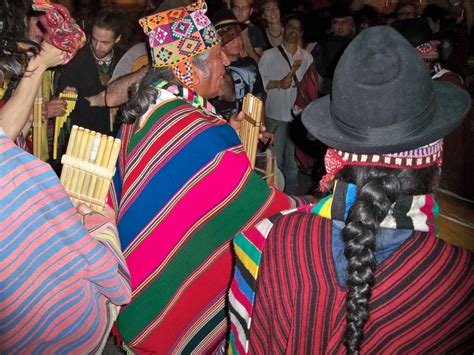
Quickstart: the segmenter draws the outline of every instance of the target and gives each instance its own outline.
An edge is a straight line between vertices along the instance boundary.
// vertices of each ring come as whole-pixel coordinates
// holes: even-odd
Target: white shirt
[[[297,88],[294,82],[291,88],[285,89],[274,89],[266,90],[267,94],[267,98],[265,104],[266,116],[273,119],[288,122],[292,121],[293,117],[291,111],[297,96]],[[270,81],[280,80],[288,74],[290,70],[290,66],[276,46],[268,50],[264,51],[259,63],[259,69],[265,89]],[[298,81],[301,81],[307,69],[313,61],[311,54],[304,49],[298,48],[294,55],[287,52],[284,46],[282,46],[286,53],[291,64],[296,60],[301,59],[302,63],[296,74]]]

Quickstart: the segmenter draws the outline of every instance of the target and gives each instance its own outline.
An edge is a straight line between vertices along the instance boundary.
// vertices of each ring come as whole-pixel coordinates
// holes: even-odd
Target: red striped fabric
[[[370,303],[370,317],[365,329],[365,338],[361,353],[387,354],[396,353],[472,353],[474,349],[474,329],[472,318],[474,312],[473,293],[474,275],[472,253],[448,244],[428,233],[414,232],[413,236],[379,266],[376,275],[376,281]],[[320,217],[300,213],[282,217],[274,226],[267,239],[257,282],[256,301],[252,319],[249,353],[261,354],[280,353],[345,353],[343,342],[343,333],[345,325],[345,289],[338,284],[331,251],[331,221]]]

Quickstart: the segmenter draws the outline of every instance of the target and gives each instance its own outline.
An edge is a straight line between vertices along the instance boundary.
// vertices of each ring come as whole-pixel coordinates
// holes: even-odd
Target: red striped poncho
[[[255,227],[238,235],[234,241],[237,257],[236,268],[229,296],[231,327],[229,354],[344,354],[345,303],[346,289],[338,283],[331,245],[332,221],[309,213],[294,213],[263,220]],[[431,234],[415,231],[410,237],[378,266],[375,276],[376,280],[369,303],[370,315],[365,328],[365,338],[361,350],[361,354],[411,354],[472,353],[474,348],[473,299],[474,267],[472,253],[448,244]]]

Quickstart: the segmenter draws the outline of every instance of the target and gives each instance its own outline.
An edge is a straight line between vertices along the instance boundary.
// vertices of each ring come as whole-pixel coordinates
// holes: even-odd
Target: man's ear
[[[115,40],[115,42],[113,43],[117,44],[121,39],[121,35],[119,35]]]
[[[202,80],[203,76],[204,73],[199,68],[194,65],[193,66],[193,78],[194,86],[195,88],[197,84],[198,86]]]

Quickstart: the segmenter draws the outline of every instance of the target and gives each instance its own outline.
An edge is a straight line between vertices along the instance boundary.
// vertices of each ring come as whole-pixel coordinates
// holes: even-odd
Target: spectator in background
[[[243,99],[247,93],[251,93],[265,101],[266,94],[258,67],[257,63],[250,57],[246,53],[241,32],[248,26],[238,21],[230,10],[222,9],[216,13],[212,18],[215,27],[221,38],[222,49],[229,59],[230,63],[227,67],[227,71],[230,75],[232,84],[234,88],[235,97],[232,103],[227,103],[220,99],[216,106],[217,110],[226,118],[236,115],[241,111]]]
[[[294,122],[291,128],[291,135],[296,143],[295,155],[299,171],[304,175],[300,175],[300,184],[309,177],[311,180],[307,182],[307,189],[311,189],[313,184],[317,184],[324,173],[324,155],[326,150],[326,146],[307,131],[298,116],[307,105],[314,100],[329,93],[331,89],[334,70],[341,56],[355,34],[355,25],[352,12],[348,9],[335,6],[329,10],[329,36],[325,38],[320,42],[316,44],[311,53],[313,57],[313,61],[298,85],[298,91],[292,111],[297,118]]]
[[[292,110],[297,94],[297,86],[313,60],[310,54],[299,46],[302,34],[302,21],[298,15],[291,14],[283,19],[284,28],[283,45],[265,51],[259,64],[259,68],[267,95],[265,106],[267,131],[275,134],[275,141],[274,146],[277,163],[285,178],[285,193],[296,194],[298,184],[297,179],[298,170],[295,158],[295,150],[294,143],[290,137],[290,124],[293,119]]]
[[[330,35],[313,49],[312,53],[315,64],[315,68],[319,76],[320,91],[322,95],[330,94],[331,89],[333,73],[340,57],[356,33],[356,29],[352,11],[346,8],[334,7],[330,11]]]
[[[114,128],[109,109],[105,105],[105,89],[116,65],[124,52],[116,46],[121,39],[122,27],[126,25],[122,14],[105,9],[99,12],[95,18],[89,43],[77,53],[73,60],[62,68],[58,84],[58,92],[62,91],[67,87],[72,87],[76,89],[78,94],[78,100],[75,108],[70,115],[71,123],[101,133],[110,135],[114,133]]]
[[[415,19],[417,16],[417,9],[416,5],[412,2],[401,2],[395,10],[396,20]]]
[[[242,31],[242,36],[244,41],[245,49],[248,55],[258,63],[263,52],[266,47],[265,40],[262,32],[259,27],[254,24],[250,22],[250,16],[253,10],[253,0],[231,0],[231,9],[238,21],[242,23],[248,25],[246,29]]]
[[[260,13],[262,18],[264,22],[264,37],[266,41],[266,47],[271,48],[276,47],[282,44],[283,36],[283,26],[281,22],[281,15],[279,5],[277,0],[264,0],[260,2]]]

